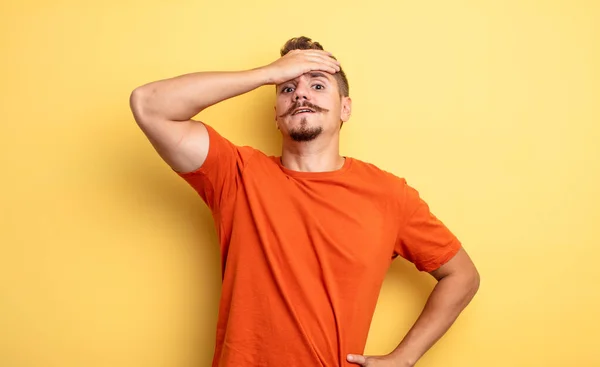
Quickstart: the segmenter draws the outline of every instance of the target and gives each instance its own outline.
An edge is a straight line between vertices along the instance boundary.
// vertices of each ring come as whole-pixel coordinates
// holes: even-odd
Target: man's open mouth
[[[292,115],[296,115],[302,113],[314,113],[315,111],[309,108],[298,108],[300,109],[296,109],[292,114]]]

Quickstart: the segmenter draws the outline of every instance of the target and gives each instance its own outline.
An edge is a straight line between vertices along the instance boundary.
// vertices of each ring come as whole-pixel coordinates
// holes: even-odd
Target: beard
[[[321,134],[323,130],[321,126],[309,127],[306,117],[301,119],[300,127],[290,130],[290,136],[293,141],[298,142],[308,142],[313,140],[317,138]]]

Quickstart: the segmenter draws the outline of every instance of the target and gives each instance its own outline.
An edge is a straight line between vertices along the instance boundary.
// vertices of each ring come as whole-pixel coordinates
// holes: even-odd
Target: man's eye
[[[293,88],[291,87],[286,87],[281,91],[284,93],[289,93],[293,91]]]
[[[315,89],[319,90],[324,89],[324,86],[320,84],[317,84],[313,86]]]

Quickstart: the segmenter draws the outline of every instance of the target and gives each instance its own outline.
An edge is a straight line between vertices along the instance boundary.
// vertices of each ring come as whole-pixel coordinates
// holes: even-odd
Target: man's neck
[[[344,164],[345,158],[339,155],[339,141],[323,143],[322,139],[318,138],[314,141],[308,142],[284,142],[282,149],[282,154],[281,161],[283,166],[291,170],[305,172],[325,172],[339,170]]]

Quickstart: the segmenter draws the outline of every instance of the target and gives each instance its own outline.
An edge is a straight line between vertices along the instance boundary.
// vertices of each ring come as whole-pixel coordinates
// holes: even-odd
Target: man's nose
[[[297,101],[301,99],[305,100],[309,99],[309,97],[308,88],[301,83],[299,83],[296,87],[296,88],[294,92],[294,100]]]

